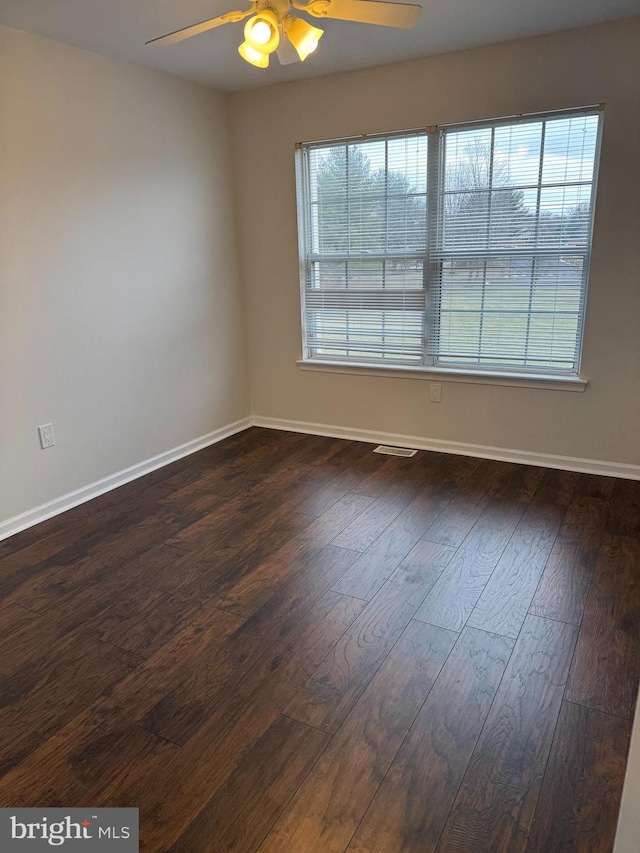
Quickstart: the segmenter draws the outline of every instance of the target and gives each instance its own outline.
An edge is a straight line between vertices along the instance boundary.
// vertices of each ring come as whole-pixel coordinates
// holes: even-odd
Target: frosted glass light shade
[[[276,50],[279,44],[280,36],[278,25],[278,20],[276,15],[271,9],[263,9],[246,22],[244,29],[245,42],[249,44],[254,50],[265,54],[269,54]]]
[[[285,24],[286,33],[289,39],[295,48],[299,56],[302,62],[317,48],[319,39],[325,32],[321,29],[313,26],[303,19],[299,18],[293,18]]]
[[[269,54],[256,50],[255,50],[251,44],[245,41],[238,47],[238,51],[242,58],[244,59],[249,63],[257,67],[264,68],[268,67],[269,63]]]

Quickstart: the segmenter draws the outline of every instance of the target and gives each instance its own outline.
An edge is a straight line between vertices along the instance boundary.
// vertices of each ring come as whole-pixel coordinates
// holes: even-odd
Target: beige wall
[[[232,191],[229,176],[229,125],[226,99],[207,89],[152,71],[118,62],[0,26],[0,521],[1,521],[250,414],[239,295]],[[49,421],[54,423],[57,447],[40,451],[36,427]]]
[[[627,764],[627,768],[621,802],[614,848],[613,853],[638,853],[640,838],[640,811],[638,807],[640,803],[640,694],[639,694],[636,707]]]
[[[640,20],[606,25],[425,60],[257,90],[227,98],[193,84],[0,26],[0,522],[250,414],[237,267],[234,202],[241,228],[240,252],[254,414],[265,416],[632,464],[640,463],[640,162],[636,152],[640,133]],[[414,380],[300,372],[294,363],[300,352],[300,332],[293,143],[299,141],[571,106],[606,101],[603,149],[583,369],[591,383],[585,394],[445,382],[441,405],[427,403],[427,383]],[[55,426],[57,447],[41,452],[36,427],[51,420]],[[234,134],[235,188],[230,179],[229,101]]]
[[[404,434],[504,448],[632,464],[640,462],[640,164],[638,153],[640,122],[640,18],[449,55],[243,93],[232,97],[236,163],[236,189],[242,228],[241,251],[253,409],[256,415]],[[606,102],[603,145],[582,371],[591,380],[586,393],[444,383],[442,404],[428,404],[428,384],[423,381],[302,372],[294,364],[301,354],[294,170],[294,142],[591,104]]]

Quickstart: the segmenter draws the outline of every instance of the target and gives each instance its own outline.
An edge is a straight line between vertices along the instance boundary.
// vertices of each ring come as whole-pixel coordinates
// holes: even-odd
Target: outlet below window
[[[442,387],[441,383],[430,383],[430,402],[440,403],[442,400]]]

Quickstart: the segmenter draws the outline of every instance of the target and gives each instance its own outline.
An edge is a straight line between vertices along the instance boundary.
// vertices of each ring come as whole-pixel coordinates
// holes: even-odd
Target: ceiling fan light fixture
[[[249,64],[265,69],[269,64],[269,55],[277,50],[278,59],[282,65],[304,60],[315,51],[324,32],[304,19],[294,17],[291,13],[295,8],[313,17],[357,22],[389,27],[410,28],[416,23],[422,10],[421,6],[411,3],[383,0],[250,0],[248,9],[231,11],[151,40],[146,44],[167,45],[182,41],[229,23],[244,21],[244,41],[238,48],[239,53]]]
[[[312,53],[316,50],[319,40],[324,33],[322,29],[313,26],[303,19],[299,18],[289,17],[285,23],[285,30],[290,41],[296,50],[301,61],[303,61]]]
[[[267,68],[269,64],[269,54],[254,49],[254,47],[249,42],[245,41],[238,47],[238,52],[243,59],[254,66],[261,68]]]
[[[273,52],[277,49],[280,38],[277,15],[272,10],[267,8],[262,10],[248,20],[244,28],[245,42],[255,51],[267,55]]]

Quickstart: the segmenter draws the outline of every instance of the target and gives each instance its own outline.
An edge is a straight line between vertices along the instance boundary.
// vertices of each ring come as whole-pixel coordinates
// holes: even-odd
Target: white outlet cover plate
[[[55,438],[52,424],[47,424],[38,427],[39,436],[42,449],[46,449],[55,445]]]

